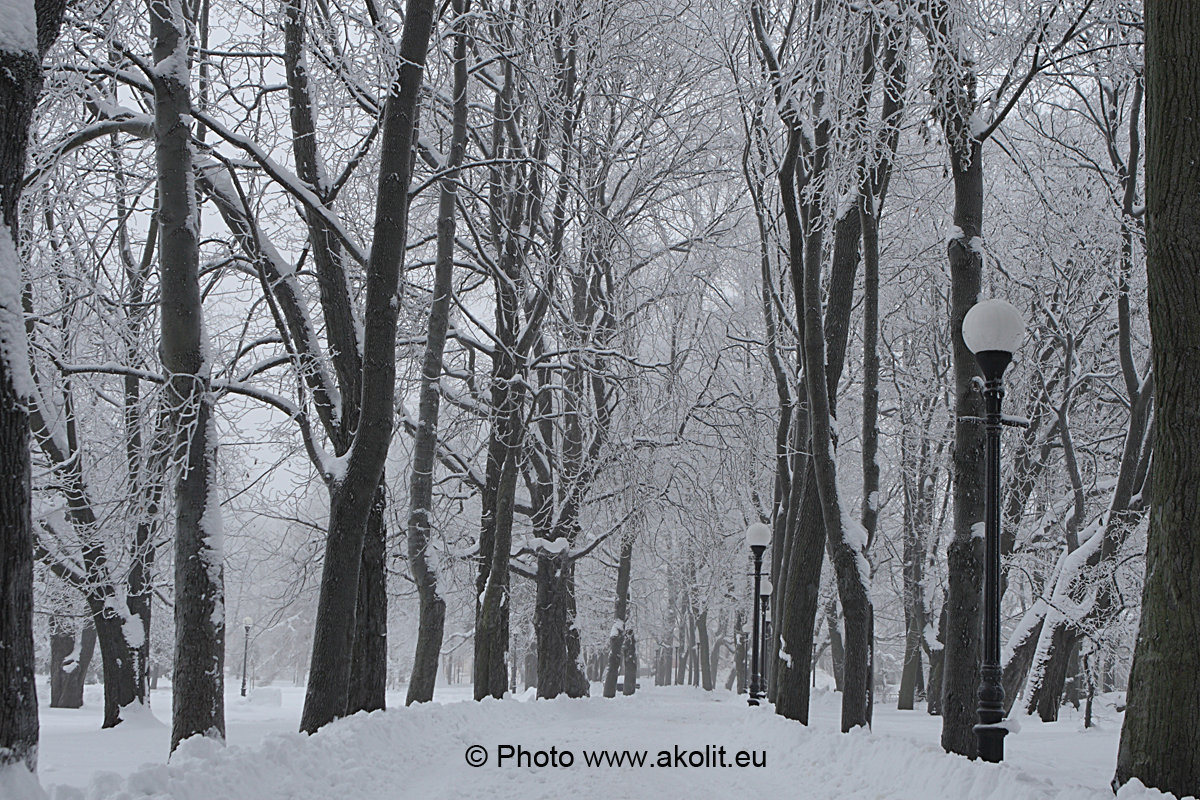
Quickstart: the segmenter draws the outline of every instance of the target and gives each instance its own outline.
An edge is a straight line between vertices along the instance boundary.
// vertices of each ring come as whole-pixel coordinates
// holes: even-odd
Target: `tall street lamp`
[[[1002,376],[1023,339],[1024,325],[1018,310],[1003,299],[991,299],[976,303],[964,317],[962,329],[963,341],[974,354],[984,378],[986,453],[985,573],[983,613],[983,652],[978,710],[979,722],[975,727],[978,739],[978,754],[982,760],[995,763],[1003,760],[1004,740],[1008,728],[1004,727],[1002,672],[1000,660],[1000,431],[1003,421],[1001,406],[1004,391]]]
[[[758,598],[761,593],[762,561],[764,551],[771,539],[771,528],[759,521],[748,526],[745,536],[754,558],[754,598]],[[752,643],[752,655],[751,659],[752,669],[749,691],[748,705],[759,706],[761,686],[760,663],[760,619],[758,611],[752,606],[751,613],[753,620]]]
[[[760,605],[759,611],[762,621],[762,634],[760,676],[760,697],[766,697],[769,680],[770,648],[768,644],[770,640],[769,624],[770,620],[769,603],[773,588],[770,578],[766,577],[762,581],[759,591]]]
[[[241,688],[241,696],[246,698],[247,694],[248,652],[250,631],[253,620],[247,616],[243,620],[245,634],[244,647],[243,670]]]

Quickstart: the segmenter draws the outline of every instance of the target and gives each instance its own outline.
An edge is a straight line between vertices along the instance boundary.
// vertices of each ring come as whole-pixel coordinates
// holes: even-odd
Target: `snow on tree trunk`
[[[225,727],[223,690],[224,632],[223,554],[220,506],[217,489],[217,442],[207,342],[205,338],[199,278],[199,222],[192,168],[190,78],[186,16],[180,0],[153,0],[148,3],[151,35],[154,39],[155,150],[158,181],[158,204],[161,329],[160,354],[168,379],[166,399],[171,412],[174,435],[175,501],[175,635],[171,751],[184,739],[198,734],[223,740]],[[102,649],[108,636],[97,621]]]
[[[982,525],[984,510],[984,429],[964,417],[982,417],[982,395],[973,387],[977,374],[976,361],[961,337],[962,319],[979,298],[983,252],[970,243],[982,237],[984,195],[982,145],[971,124],[976,112],[975,79],[958,43],[959,33],[949,3],[939,2],[931,5],[930,50],[934,52],[934,105],[945,132],[954,193],[952,237],[946,242],[950,274],[950,327],[952,344],[955,432],[952,458],[953,504],[953,535],[948,548],[945,647],[943,655],[941,709],[943,720],[941,744],[947,751],[974,758],[976,751],[977,698],[980,674],[984,540],[972,534],[977,524]]]
[[[431,517],[440,399],[437,382],[443,372],[443,357],[450,316],[458,178],[467,136],[467,71],[466,52],[468,37],[466,14],[469,9],[469,0],[455,0],[453,63],[454,80],[452,135],[445,177],[439,184],[438,235],[433,294],[427,326],[427,336],[422,368],[417,428],[414,438],[409,495],[410,506],[407,530],[407,543],[409,567],[417,587],[420,602],[417,641],[406,704],[432,701],[444,628],[445,604],[438,591],[438,572],[430,559]]]
[[[35,772],[37,766],[38,724],[34,669],[34,645],[32,628],[34,538],[31,515],[31,468],[27,403],[34,396],[21,300],[22,272],[16,245],[19,228],[17,208],[25,165],[29,128],[42,85],[41,59],[57,37],[66,3],[60,0],[6,0],[0,8],[0,105],[0,243],[0,587],[4,587],[0,602],[0,703],[0,770],[22,765]]]

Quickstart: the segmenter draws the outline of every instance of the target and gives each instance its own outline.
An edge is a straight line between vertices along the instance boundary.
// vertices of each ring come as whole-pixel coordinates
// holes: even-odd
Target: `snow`
[[[582,798],[705,797],[903,798],[964,797],[999,800],[1085,800],[1109,798],[1121,720],[1110,695],[1097,699],[1097,727],[1084,731],[1078,713],[1065,708],[1060,722],[1044,724],[1032,718],[1006,738],[1006,762],[994,766],[946,754],[939,746],[940,720],[920,710],[899,713],[890,703],[875,705],[875,730],[839,734],[840,695],[817,689],[812,699],[810,728],[774,715],[769,706],[748,709],[744,696],[684,687],[654,687],[647,680],[633,698],[533,701],[530,693],[500,701],[470,702],[470,685],[438,686],[436,703],[404,708],[402,689],[389,693],[390,711],[356,715],[328,726],[311,737],[296,732],[304,688],[268,687],[281,695],[283,705],[260,705],[231,691],[226,700],[229,747],[199,737],[185,742],[166,765],[170,729],[146,712],[136,723],[101,732],[99,687],[90,685],[83,710],[42,708],[41,776],[47,795],[25,778],[0,775],[0,795],[7,800],[111,800],[135,797],[242,800],[345,797],[357,800],[480,797],[527,800],[573,796]],[[572,753],[571,767],[515,765],[515,755],[496,765],[502,744],[534,753]],[[766,767],[677,766],[677,751],[712,764],[725,747],[727,764],[739,750],[765,757]],[[586,766],[586,755],[602,749],[648,753],[645,767]],[[1145,800],[1166,796],[1132,783],[1119,792],[1118,800]],[[464,758],[471,745],[483,747],[488,763],[476,769]],[[156,690],[151,703],[165,716],[170,691]],[[649,767],[666,752],[672,765]]]
[[[21,300],[22,285],[20,260],[8,228],[0,222],[0,362],[5,366],[4,373],[10,376],[17,395],[23,398],[31,398],[35,396],[31,373]],[[12,5],[12,0],[0,0],[0,17],[8,24],[6,8]],[[6,33],[0,31],[0,50],[4,47]]]
[[[569,540],[565,537],[561,537],[556,539],[550,540],[538,537],[529,539],[528,546],[535,550],[542,550],[551,554],[559,554],[566,550],[569,546]]]
[[[36,18],[33,0],[0,0],[0,19],[3,23],[0,27],[0,50],[12,53],[37,53]],[[4,257],[0,252],[0,260]]]
[[[36,777],[26,769],[24,765],[0,766],[0,797],[16,800],[43,800],[46,796]]]
[[[206,457],[209,462],[209,482],[205,502],[205,508],[198,524],[205,543],[199,554],[207,571],[209,586],[220,587],[223,581],[224,541],[223,521],[217,484],[217,459],[218,434],[214,413],[209,413],[207,420],[207,435],[206,439],[208,450]],[[211,621],[215,629],[222,629],[225,624],[223,593],[219,591],[214,599]]]

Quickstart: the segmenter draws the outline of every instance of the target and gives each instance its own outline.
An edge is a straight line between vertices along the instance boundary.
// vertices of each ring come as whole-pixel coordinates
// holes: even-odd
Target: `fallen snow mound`
[[[96,775],[86,793],[71,787],[51,787],[50,800],[169,798],[177,800],[316,800],[474,798],[533,800],[540,798],[675,798],[788,797],[814,800],[856,798],[969,798],[973,800],[1097,800],[1113,797],[1079,785],[1037,779],[1011,764],[982,764],[945,754],[934,742],[925,747],[896,736],[860,731],[847,734],[811,729],[733,700],[720,702],[697,690],[655,690],[630,698],[516,702],[509,700],[430,705],[357,715],[326,727],[315,735],[275,734],[257,748],[225,747],[198,737],[183,743],[168,765],[143,766],[125,779],[111,773]],[[501,744],[547,757],[552,746],[560,765],[569,751],[573,762],[569,767],[517,765],[515,756],[497,764]],[[644,766],[587,766],[585,753],[599,750],[648,752]],[[1133,782],[1121,790],[1118,800],[1146,800],[1169,797]],[[766,760],[763,767],[731,765],[741,749]],[[486,764],[469,766],[466,751],[474,744],[486,749]],[[722,746],[728,766],[713,765]],[[705,752],[705,765],[683,764],[701,761],[690,752]]]

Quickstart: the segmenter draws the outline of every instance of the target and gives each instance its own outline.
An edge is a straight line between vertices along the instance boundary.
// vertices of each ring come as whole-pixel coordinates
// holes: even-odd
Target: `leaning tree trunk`
[[[225,727],[223,688],[224,642],[223,563],[220,506],[217,497],[217,438],[199,280],[199,246],[192,164],[188,38],[180,26],[186,18],[180,0],[151,0],[148,4],[151,34],[154,41],[155,148],[158,183],[160,298],[162,328],[160,355],[168,378],[167,391],[175,434],[173,465],[178,472],[175,484],[175,635],[171,749],[190,736],[199,734],[223,740]],[[96,620],[102,650],[110,637]]]
[[[1150,0],[1145,8],[1147,273],[1156,407],[1154,425],[1155,449],[1141,621],[1135,647],[1114,785],[1136,778],[1148,786],[1180,796],[1200,795],[1200,743],[1195,712],[1200,706],[1200,627],[1200,536],[1196,536],[1196,522],[1200,517],[1200,451],[1195,446],[1195,431],[1200,429],[1200,314],[1200,226],[1200,164],[1195,155],[1200,149],[1200,66],[1192,55],[1200,33],[1200,18],[1187,0]]]
[[[358,424],[346,458],[343,475],[332,481],[329,526],[314,633],[310,673],[300,730],[310,733],[346,713],[350,698],[351,668],[361,563],[368,522],[384,467],[392,434],[395,369],[395,335],[398,317],[397,289],[407,240],[408,204],[417,105],[434,16],[433,0],[409,0],[403,26],[396,77],[384,105],[373,243],[367,266],[363,363]]]
[[[778,623],[778,646],[775,686],[775,706],[777,714],[808,724],[812,666],[811,657],[819,599],[820,574],[825,550],[825,529],[822,524],[815,468],[808,447],[810,416],[805,402],[792,425],[792,453],[786,517],[783,526],[787,550],[781,555],[781,568],[786,564],[786,576],[780,600],[781,616]],[[797,205],[795,177],[802,135],[795,125],[789,129],[787,149],[778,174],[788,235],[788,257],[794,294],[798,299],[803,296],[802,277],[804,253],[804,235]]]

